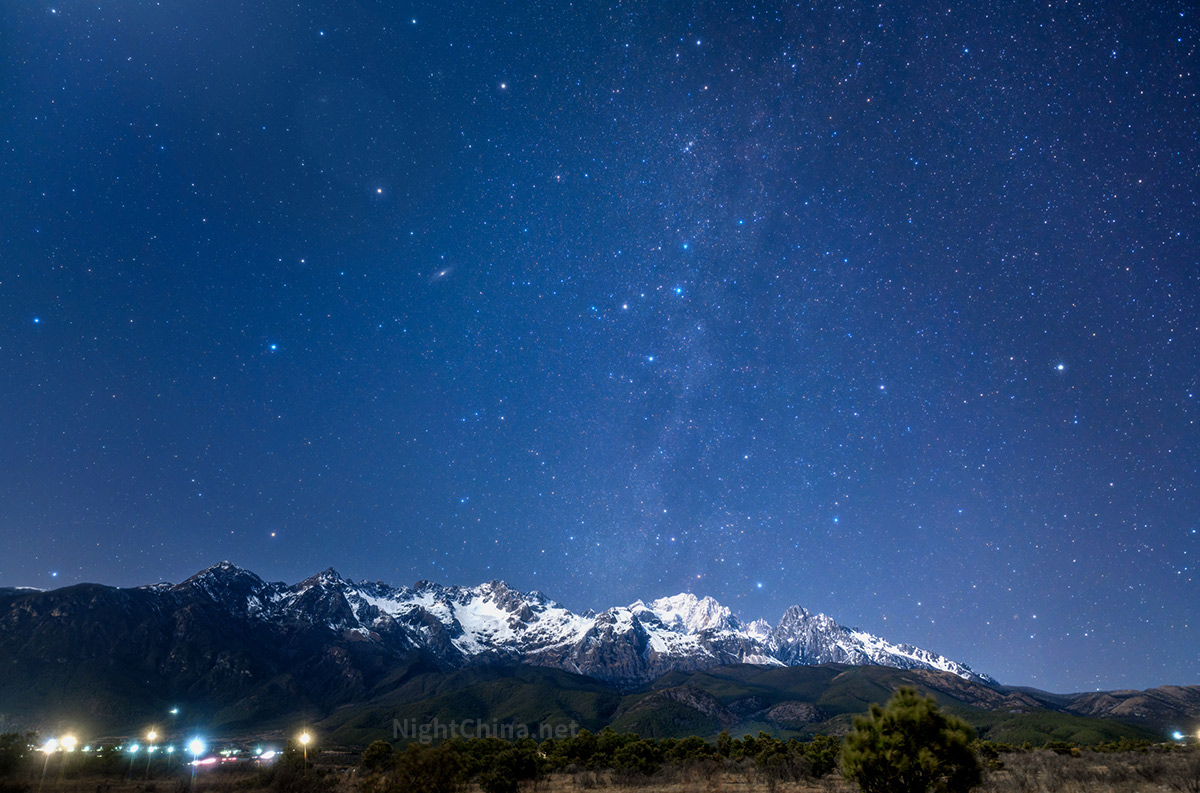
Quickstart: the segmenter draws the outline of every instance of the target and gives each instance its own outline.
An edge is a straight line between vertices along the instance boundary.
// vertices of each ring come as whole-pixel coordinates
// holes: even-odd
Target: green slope
[[[564,725],[596,731],[606,726],[655,738],[695,735],[712,738],[723,728],[737,735],[765,730],[780,737],[845,733],[855,715],[866,712],[872,703],[884,703],[898,686],[909,685],[934,696],[941,706],[972,723],[983,738],[1011,743],[1061,740],[1084,744],[1127,738],[1156,738],[1148,729],[1109,719],[1089,718],[1036,707],[1026,712],[986,707],[1003,696],[1000,692],[947,677],[881,667],[822,666],[781,668],[741,665],[694,673],[671,672],[642,690],[627,694],[596,680],[556,670],[525,666],[480,667],[444,673],[421,667],[402,670],[385,682],[370,702],[341,708],[322,723],[334,742],[360,746],[377,739],[393,740],[394,720],[406,724],[464,722],[526,725],[535,735],[540,725]],[[769,720],[767,711],[782,704],[811,706],[817,718],[805,725],[780,726]]]

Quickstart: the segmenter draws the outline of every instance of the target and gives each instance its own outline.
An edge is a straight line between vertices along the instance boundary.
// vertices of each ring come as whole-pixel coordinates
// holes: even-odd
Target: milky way
[[[198,4],[9,4],[0,10],[7,46],[0,73],[0,585],[135,584],[178,579],[225,557],[272,579],[297,580],[331,564],[352,578],[473,584],[496,577],[583,610],[686,591],[715,596],[743,617],[776,619],[793,602],[886,637],[930,648],[1009,682],[1065,691],[1197,682],[1200,517],[1200,116],[1197,112],[1197,23],[1187,4],[720,4],[269,2],[219,0]]]

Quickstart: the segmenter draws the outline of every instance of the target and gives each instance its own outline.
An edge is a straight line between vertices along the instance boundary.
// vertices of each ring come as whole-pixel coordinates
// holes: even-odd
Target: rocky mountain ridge
[[[239,618],[281,624],[304,623],[398,650],[425,652],[451,667],[490,662],[513,662],[552,667],[623,685],[647,683],[669,670],[692,671],[737,663],[788,666],[834,663],[945,671],[975,682],[995,684],[992,678],[936,653],[844,627],[831,618],[793,605],[774,627],[761,620],[746,624],[714,599],[686,593],[585,614],[572,612],[539,592],[520,592],[497,580],[471,587],[438,585],[424,580],[410,587],[346,580],[331,568],[294,585],[266,582],[251,572],[224,561],[170,588],[176,592],[202,593]]]
[[[331,569],[293,585],[270,582],[226,562],[183,581],[127,589],[84,583],[52,590],[0,588],[0,731],[31,729],[126,730],[156,722],[169,710],[180,709],[189,724],[234,734],[316,717],[345,725],[347,740],[365,740],[398,715],[415,718],[575,719],[593,726],[699,735],[735,720],[749,729],[764,724],[807,733],[842,729],[847,718],[901,685],[915,685],[961,706],[1004,715],[1004,736],[1043,735],[1063,728],[1089,742],[1189,723],[1200,716],[1200,686],[1062,695],[1004,686],[932,653],[845,628],[829,617],[792,607],[775,626],[760,620],[746,623],[713,599],[681,595],[578,615],[536,592],[520,593],[496,581],[474,587],[445,587],[427,582],[398,588],[379,583],[347,581]],[[1090,721],[1099,718],[1135,725],[1117,728]],[[979,725],[1000,725],[989,715]]]

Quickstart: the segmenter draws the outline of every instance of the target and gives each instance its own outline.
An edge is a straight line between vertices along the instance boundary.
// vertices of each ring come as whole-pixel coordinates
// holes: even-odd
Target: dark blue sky
[[[272,579],[296,580],[330,564],[349,577],[467,584],[498,577],[584,610],[690,590],[772,622],[790,603],[963,660],[1005,682],[1066,691],[1199,682],[1200,535],[1200,161],[1197,22],[1188,4],[806,4],[257,2],[38,2],[0,8],[0,584],[50,587],[84,580],[123,585],[178,579],[225,557]]]

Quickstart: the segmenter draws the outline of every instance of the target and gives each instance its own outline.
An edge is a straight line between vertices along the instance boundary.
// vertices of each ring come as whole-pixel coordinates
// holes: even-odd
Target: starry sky
[[[773,3],[531,2],[32,0],[0,6],[0,586],[175,581],[225,558],[273,580],[295,581],[330,565],[351,578],[472,584],[498,578],[583,611],[686,591],[715,596],[744,618],[774,620],[793,602],[887,637],[936,650],[1010,683],[1063,691],[1200,683],[1200,365],[1200,132],[1197,16],[1188,3]]]

